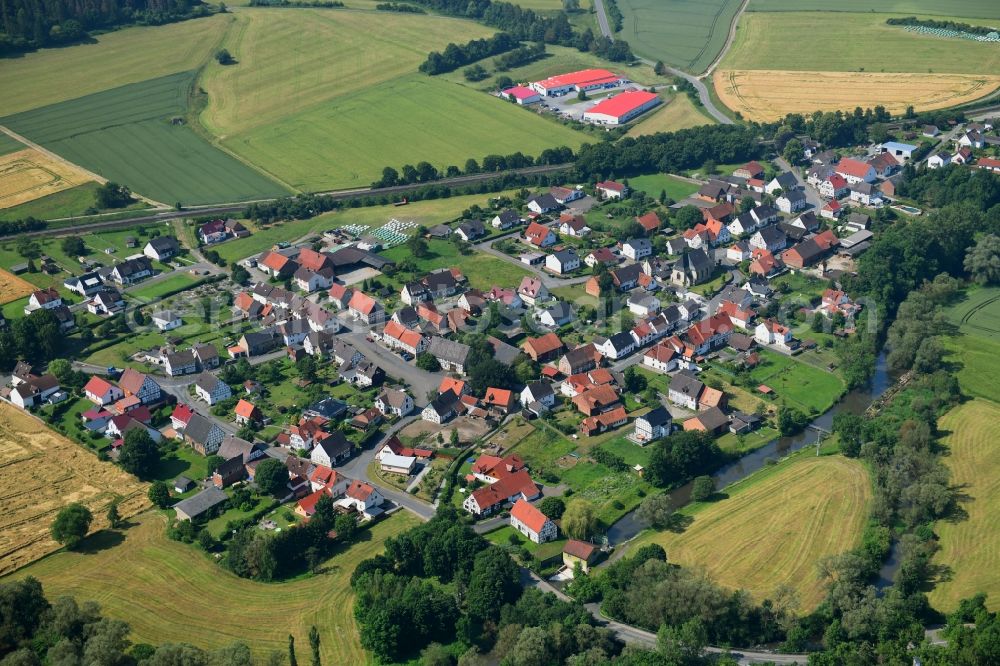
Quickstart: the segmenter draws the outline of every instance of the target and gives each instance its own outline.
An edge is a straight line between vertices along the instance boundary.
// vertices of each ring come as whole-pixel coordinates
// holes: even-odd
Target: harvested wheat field
[[[0,403],[0,576],[59,548],[58,544],[49,537],[49,526],[60,508],[71,502],[81,502],[94,513],[93,530],[105,527],[105,510],[114,497],[121,497],[120,512],[125,519],[149,507],[145,485],[110,463],[99,461],[96,456],[52,430],[33,417],[6,403]]]
[[[19,299],[32,293],[36,288],[35,286],[23,279],[1,268],[0,269],[0,305]]]
[[[859,106],[863,108],[881,104],[891,113],[900,114],[911,104],[918,111],[949,107],[972,101],[985,96],[1000,87],[1000,75],[839,72],[761,70],[719,70],[713,76],[715,89],[721,101],[732,110],[740,112],[746,120],[771,121],[792,113],[810,113],[816,110],[837,111],[852,111]]]
[[[86,172],[67,163],[52,158],[35,149],[30,148],[0,156],[0,210],[38,199],[42,197],[86,183],[92,179]]]
[[[962,511],[955,518],[939,521],[934,528],[939,536],[941,549],[935,557],[935,563],[948,567],[949,571],[928,595],[933,606],[944,613],[954,611],[961,600],[980,592],[988,594],[988,606],[993,610],[1000,608],[1000,578],[997,573],[1000,562],[1000,532],[997,528],[997,517],[1000,506],[1000,477],[998,473],[1000,440],[997,435],[997,426],[1000,421],[1000,405],[984,399],[975,399],[955,407],[940,420],[940,428],[949,434],[944,441],[951,453],[943,459],[952,474],[951,482],[960,489]]]
[[[759,602],[772,595],[779,586],[789,586],[797,592],[801,611],[811,611],[823,600],[825,590],[816,565],[825,557],[849,550],[860,541],[872,491],[868,475],[861,463],[838,456],[811,457],[801,456],[762,471],[723,491],[729,498],[694,506],[686,511],[694,519],[683,533],[647,532],[640,537],[632,548],[651,542],[659,543],[667,552],[668,560],[682,565],[702,567],[722,586],[745,589]]]

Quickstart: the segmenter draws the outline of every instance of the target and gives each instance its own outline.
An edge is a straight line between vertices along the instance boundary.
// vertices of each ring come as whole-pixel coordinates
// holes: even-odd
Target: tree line
[[[908,16],[899,18],[891,17],[886,20],[886,25],[916,26],[937,29],[943,29],[979,35],[987,35],[997,32],[997,28],[986,26],[979,26],[966,23],[949,20],[920,19],[914,16]]]
[[[433,51],[427,55],[427,59],[418,67],[419,71],[431,75],[435,75],[453,71],[463,66],[483,59],[487,57],[504,53],[518,48],[520,44],[516,38],[507,32],[501,32],[489,38],[471,40],[463,45],[458,45],[452,42],[447,45],[443,52]]]
[[[145,25],[157,25],[212,14],[210,7],[199,0],[113,0],[102,2],[90,0],[4,0],[0,5],[0,55],[10,55],[48,46],[54,46],[78,42],[87,37],[89,31],[134,24]]]
[[[481,163],[473,158],[467,159],[463,169],[453,164],[441,171],[426,161],[419,162],[416,166],[408,164],[402,166],[399,171],[390,166],[384,167],[380,179],[372,183],[371,188],[376,189],[404,185],[433,182],[442,178],[454,178],[466,175],[474,175],[482,173],[491,173],[524,168],[535,166],[564,164],[573,160],[573,151],[568,147],[562,146],[543,150],[537,158],[523,153],[519,151],[508,155],[491,154],[484,157]]]
[[[45,229],[48,225],[46,221],[31,217],[26,218],[6,221],[0,221],[0,237],[16,235],[23,233]]]

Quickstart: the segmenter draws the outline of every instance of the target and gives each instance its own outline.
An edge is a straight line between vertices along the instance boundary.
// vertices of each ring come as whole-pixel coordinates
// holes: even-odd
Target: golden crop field
[[[59,548],[49,535],[49,527],[59,509],[72,502],[81,502],[94,513],[93,530],[106,526],[105,509],[115,497],[121,498],[120,513],[125,519],[149,508],[146,485],[112,464],[99,461],[96,456],[50,429],[37,419],[6,403],[0,403],[0,574],[7,573]]]
[[[1000,564],[1000,533],[997,529],[997,518],[1000,513],[1000,442],[997,436],[997,425],[1000,421],[1000,404],[978,398],[953,408],[940,420],[939,427],[949,434],[944,441],[951,453],[943,459],[953,475],[951,481],[967,499],[960,503],[966,515],[955,520],[939,521],[934,527],[940,538],[941,548],[934,561],[951,569],[950,575],[928,594],[933,607],[945,612],[955,611],[960,600],[981,592],[988,594],[987,603],[992,610],[1000,609],[1000,578],[996,575]]]
[[[86,172],[66,162],[54,159],[33,148],[26,149],[0,156],[0,210],[32,201],[57,192],[77,186],[92,180]]]
[[[863,108],[880,104],[893,114],[903,113],[910,104],[920,111],[954,106],[980,98],[1000,87],[1000,75],[942,74],[760,70],[727,70],[716,70],[713,76],[715,89],[722,103],[750,120],[768,121],[780,118],[789,113],[810,113],[815,110],[852,111],[859,106]]]
[[[360,542],[335,555],[323,566],[325,573],[281,583],[261,583],[239,578],[217,565],[195,546],[167,540],[164,521],[154,512],[145,513],[134,526],[124,531],[122,543],[104,545],[96,535],[91,553],[61,552],[16,572],[18,577],[33,576],[41,581],[49,599],[64,595],[98,602],[106,615],[130,623],[132,641],[149,643],[184,642],[211,650],[240,640],[248,644],[261,664],[273,650],[286,654],[288,634],[294,635],[299,659],[307,659],[309,628],[315,625],[320,633],[323,664],[365,664],[371,661],[360,646],[349,579],[359,561],[381,553],[386,539],[414,526],[418,520],[404,510],[373,526]]]
[[[3,269],[0,269],[0,305],[19,299],[32,293],[36,288],[34,285],[19,277]]]
[[[648,542],[660,543],[667,552],[668,560],[682,565],[703,567],[718,583],[727,587],[747,589],[758,602],[773,594],[778,586],[785,585],[797,590],[802,612],[813,610],[821,601],[826,591],[816,566],[824,557],[846,551],[859,543],[872,493],[869,475],[859,462],[838,456],[812,457],[803,456],[772,469],[766,469],[742,483],[725,490],[729,498],[701,505],[692,512],[693,522],[683,533],[651,532],[639,538],[633,548]]]

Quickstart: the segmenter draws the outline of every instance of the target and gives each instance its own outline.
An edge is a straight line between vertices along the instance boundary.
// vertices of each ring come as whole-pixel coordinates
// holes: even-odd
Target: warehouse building
[[[612,88],[628,83],[628,80],[605,69],[588,69],[556,76],[529,84],[531,88],[542,96],[558,96],[573,92],[588,92],[601,89]]]
[[[527,105],[535,103],[541,100],[541,97],[534,89],[523,86],[515,86],[504,90],[500,93],[505,99],[514,101],[520,105]]]
[[[627,122],[661,103],[661,99],[656,94],[644,91],[627,91],[601,101],[583,114],[583,119],[588,122],[610,125],[619,125]]]

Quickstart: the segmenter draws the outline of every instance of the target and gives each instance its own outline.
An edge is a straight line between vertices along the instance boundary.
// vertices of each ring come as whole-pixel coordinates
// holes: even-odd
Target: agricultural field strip
[[[822,599],[824,590],[815,565],[824,556],[845,551],[859,541],[872,491],[866,470],[859,462],[831,456],[818,458],[801,456],[783,463],[778,469],[762,471],[742,483],[727,489],[728,499],[693,505],[685,511],[695,520],[683,533],[645,532],[633,547],[649,542],[659,543],[667,550],[670,560],[685,565],[703,566],[718,582],[729,587],[746,589],[759,601],[772,594],[778,585],[789,585],[798,592],[804,610],[812,610]]]
[[[747,12],[794,12],[799,11],[896,13],[932,15],[942,14],[946,16],[1000,20],[1000,6],[993,0],[963,0],[959,2],[943,3],[939,0],[841,0],[833,4],[825,0],[750,0]],[[948,11],[941,12],[942,8]]]
[[[11,490],[0,496],[3,519],[0,528],[0,573],[6,573],[59,548],[48,534],[49,522],[61,506],[69,501],[80,501],[95,513],[95,527],[100,528],[104,523],[103,508],[116,496],[122,498],[121,510],[123,517],[129,517],[146,509],[149,505],[144,484],[118,468],[99,461],[95,455],[48,428],[34,417],[4,403],[0,405],[0,487]],[[24,482],[28,479],[34,480],[32,485]]]
[[[68,159],[109,178],[130,185],[134,191],[162,201],[193,203],[210,203],[276,196],[287,192],[275,183],[199,137],[181,121],[171,122],[175,118],[182,118],[186,110],[187,94],[194,72],[182,72],[91,95],[5,118],[0,122]]]
[[[357,543],[324,563],[325,573],[281,583],[264,584],[239,578],[226,571],[191,545],[167,540],[162,518],[151,511],[140,517],[136,525],[123,532],[124,542],[87,553],[60,552],[16,572],[16,577],[36,576],[53,598],[66,594],[98,602],[107,616],[129,622],[134,642],[185,642],[208,648],[222,647],[238,640],[248,643],[257,655],[265,655],[272,651],[286,651],[288,634],[295,636],[297,646],[308,646],[308,628],[315,624],[322,632],[321,657],[325,664],[370,664],[359,643],[358,632],[352,613],[352,594],[348,579],[358,562],[382,552],[384,540],[414,526],[418,519],[403,511],[371,527],[371,538]]]
[[[84,171],[64,161],[53,158],[33,148],[25,148],[19,151],[0,156],[0,209],[9,208],[40,199],[48,195],[75,187],[89,181],[91,176]]]

